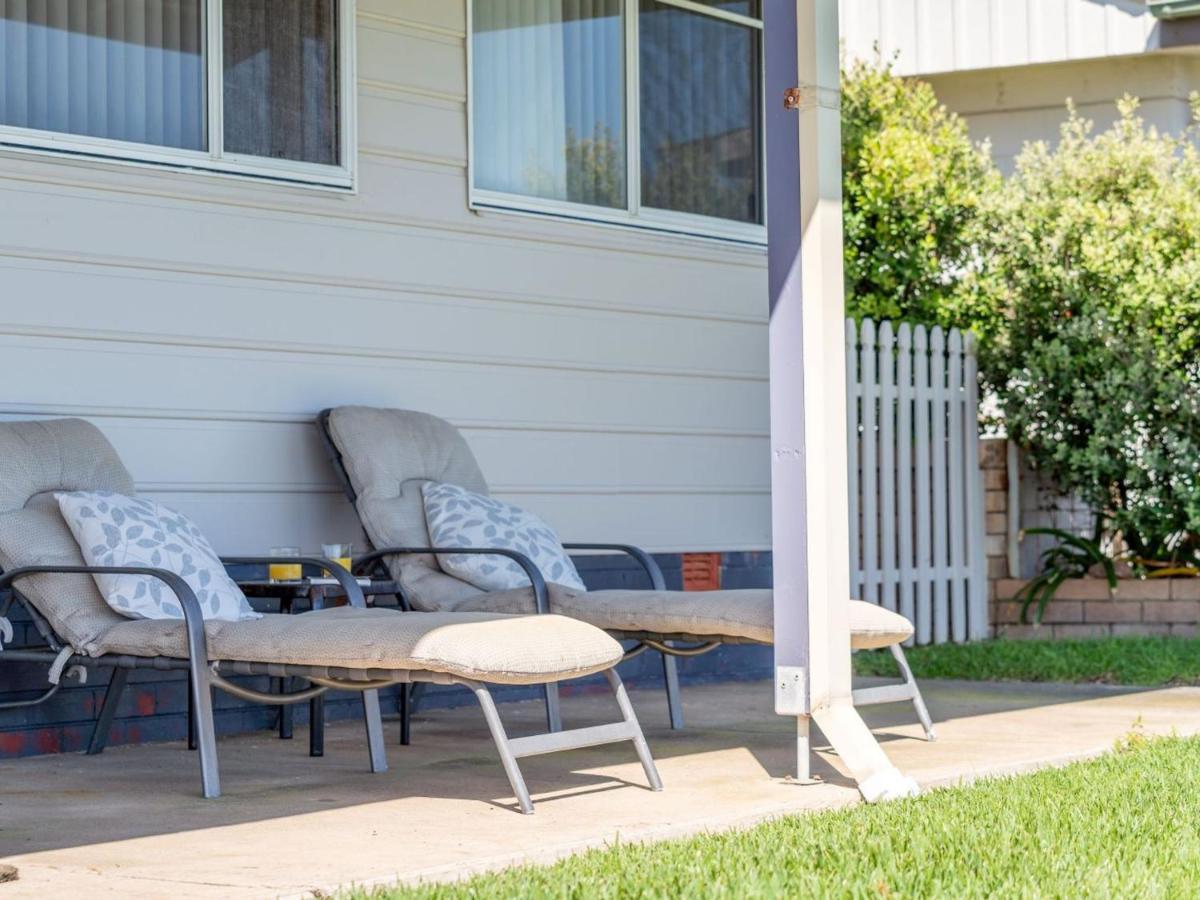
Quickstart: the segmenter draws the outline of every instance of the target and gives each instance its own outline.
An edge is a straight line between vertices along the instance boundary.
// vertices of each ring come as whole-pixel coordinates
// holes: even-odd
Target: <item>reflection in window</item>
[[[473,11],[473,110],[475,186],[485,190],[613,208],[626,207],[626,157],[624,52],[622,0],[475,0]]]
[[[648,0],[641,0],[639,21],[642,203],[650,207],[752,223],[762,223],[759,31],[749,26]]]

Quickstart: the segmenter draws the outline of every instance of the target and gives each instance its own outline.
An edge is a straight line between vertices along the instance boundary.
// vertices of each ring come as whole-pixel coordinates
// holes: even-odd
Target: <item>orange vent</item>
[[[721,577],[720,553],[684,553],[682,557],[682,570],[683,590],[688,591],[699,591],[720,590]]]

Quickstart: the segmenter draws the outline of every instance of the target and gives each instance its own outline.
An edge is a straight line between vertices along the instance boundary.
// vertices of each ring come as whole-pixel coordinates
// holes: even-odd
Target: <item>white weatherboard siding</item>
[[[886,59],[896,55],[897,72],[908,75],[1015,66],[1141,53],[1158,47],[1159,23],[1140,0],[840,0],[841,32],[846,51],[853,57],[871,57],[876,43]]]
[[[325,459],[311,418],[322,407],[350,402],[416,408],[442,415],[463,427],[498,495],[538,510],[568,539],[629,539],[659,550],[766,549],[770,542],[764,250],[467,209],[464,3],[441,0],[360,0],[358,20],[359,185],[356,195],[0,149],[0,414],[8,418],[69,414],[88,416],[112,438],[143,492],[195,516],[223,553],[355,538],[359,534]]]

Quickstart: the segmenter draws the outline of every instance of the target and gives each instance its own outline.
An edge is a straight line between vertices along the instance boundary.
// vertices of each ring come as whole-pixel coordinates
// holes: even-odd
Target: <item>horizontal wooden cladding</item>
[[[543,422],[599,428],[642,428],[659,432],[765,433],[767,426],[766,383],[746,380],[730,381],[637,374],[504,367],[467,361],[455,363],[163,346],[0,335],[7,373],[2,393],[7,401],[51,407],[178,409],[181,414],[207,418],[217,412],[270,419],[275,414],[352,403],[439,411],[452,420],[487,420],[494,423]]]
[[[9,297],[55,297],[52,304],[11,303],[0,321],[0,333],[135,344],[193,346],[232,350],[266,350],[352,358],[369,357],[540,368],[762,381],[765,377],[765,327],[705,319],[656,317],[484,298],[457,297],[450,290],[389,292],[319,286],[283,285],[261,280],[203,277],[163,272],[131,272],[121,268],[24,262],[0,257],[0,273]],[[97,303],[104,304],[102,322],[88,314]]]
[[[442,103],[423,103],[420,96],[373,86],[366,86],[359,92],[359,138],[361,146],[369,154],[374,150],[421,157],[439,158],[458,166],[465,166],[467,157],[466,119],[463,109]]]
[[[500,290],[512,296],[552,297],[564,301],[662,309],[731,315],[761,321],[766,270],[697,259],[679,259],[631,250],[618,255],[580,244],[545,241],[515,241],[498,226],[490,233],[471,233],[337,216],[355,207],[353,197],[324,194],[331,215],[293,215],[280,211],[207,204],[184,204],[171,200],[40,185],[1,190],[0,256],[95,260],[122,265],[152,265],[155,269],[251,275],[265,279],[375,285],[396,284],[458,289],[468,294]],[[621,234],[630,249],[644,239],[634,234]]]
[[[502,498],[539,512],[565,541],[617,541],[637,543],[655,552],[758,550],[769,548],[769,496],[746,496],[662,495],[647,499],[622,495],[564,496],[507,494]],[[279,494],[275,493],[226,495],[164,491],[146,492],[147,496],[193,516],[218,551],[223,554],[264,552],[275,546],[298,546],[309,551],[318,550],[321,543],[350,541],[365,546],[352,506],[339,494]]]
[[[636,541],[657,550],[706,549],[762,549],[770,544],[767,438],[544,431],[529,428],[475,427],[463,429],[497,495],[539,512],[567,538]],[[354,514],[339,489],[314,424],[304,423],[143,418],[94,414],[87,416],[110,438],[143,493],[195,516],[221,552],[261,551],[273,546],[300,546],[314,551],[321,542],[362,541]],[[2,418],[26,418],[1,402]]]
[[[568,539],[633,540],[659,550],[766,547],[769,518],[768,459],[766,439],[732,439],[468,428],[464,431],[497,495],[540,512]],[[322,542],[360,540],[354,514],[338,489],[314,425],[302,423],[226,422],[140,419],[102,416],[90,417],[115,445],[142,492],[196,516],[222,552],[257,551],[280,545],[298,545],[313,550]]]
[[[360,21],[369,21],[441,35],[462,38],[466,30],[466,0],[357,0],[357,11]]]
[[[490,484],[497,492],[528,495],[656,497],[666,495],[765,495],[769,490],[767,439],[625,433],[558,432],[512,427],[462,429]],[[90,415],[90,419],[110,438],[141,488],[189,493],[337,493],[341,490],[315,425],[310,422],[279,422],[176,420]]]
[[[465,101],[466,85],[465,44],[461,39],[447,40],[429,32],[387,26],[398,21],[364,15],[360,20],[356,36],[358,47],[357,74],[360,81],[379,82],[455,97],[461,102]]]

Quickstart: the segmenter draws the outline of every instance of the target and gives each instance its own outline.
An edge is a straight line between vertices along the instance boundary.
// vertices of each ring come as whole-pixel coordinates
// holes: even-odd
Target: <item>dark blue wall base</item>
[[[0,758],[84,750],[102,701],[107,675],[103,670],[91,670],[88,684],[76,687],[71,680],[52,700],[38,706],[0,711]],[[110,745],[179,740],[186,738],[186,680],[181,673],[146,671],[133,672],[109,736]],[[773,662],[771,647],[730,644],[705,655],[678,660],[683,685],[722,681],[753,680],[771,677]],[[217,734],[226,735],[273,728],[279,708],[250,704],[218,691],[214,693]],[[624,557],[578,557],[577,566],[590,589],[647,587],[644,574]],[[729,588],[770,587],[771,581],[770,553],[730,553],[722,557],[722,587]],[[0,701],[30,699],[46,690],[45,667],[20,664],[3,664],[0,650]],[[648,651],[621,665],[620,676],[633,687],[661,687],[663,683],[661,655]],[[465,689],[430,686],[422,701],[422,709],[448,708],[476,702]],[[334,721],[361,716],[361,703],[356,695],[332,691],[326,699],[327,720]],[[596,676],[560,686],[564,698],[607,689],[602,676]],[[678,554],[657,556],[669,588],[681,587],[681,558]],[[15,646],[36,644],[38,639],[32,626],[14,606]],[[499,688],[494,692],[500,702],[541,698],[539,688]],[[388,689],[382,696],[384,715],[395,712],[397,689]],[[307,725],[308,704],[293,706],[296,726]],[[266,678],[244,680],[261,691],[267,689]],[[297,739],[304,739],[304,732],[297,729]]]

